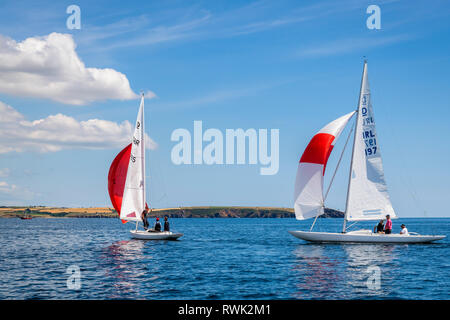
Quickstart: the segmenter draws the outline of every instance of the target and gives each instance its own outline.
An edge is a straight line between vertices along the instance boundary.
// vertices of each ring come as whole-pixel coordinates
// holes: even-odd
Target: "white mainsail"
[[[146,200],[145,191],[145,142],[144,138],[145,134],[144,125],[144,96],[142,96],[134,133],[132,140],[132,145],[130,159],[126,179],[120,215],[121,220],[136,221],[141,221],[141,214],[145,207]]]
[[[397,218],[391,204],[385,180],[378,139],[376,133],[375,124],[367,73],[367,64],[365,61],[364,66],[356,123],[355,137],[352,158],[352,163],[349,182],[345,219],[350,221],[365,220],[376,220],[384,218],[388,214],[393,218]]]

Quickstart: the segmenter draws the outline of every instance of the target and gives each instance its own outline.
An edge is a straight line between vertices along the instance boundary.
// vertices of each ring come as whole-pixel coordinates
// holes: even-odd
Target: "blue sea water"
[[[131,240],[129,232],[133,225],[122,225],[118,219],[36,219],[30,220],[0,219],[0,256],[1,260],[0,279],[0,299],[450,299],[450,219],[399,219],[394,221],[394,232],[398,232],[400,223],[405,223],[409,230],[425,234],[445,234],[447,238],[433,244],[366,245],[362,244],[311,244],[290,236],[287,230],[308,230],[311,221],[302,222],[290,219],[171,219],[172,229],[185,234],[179,241],[151,241]],[[336,232],[341,230],[342,219],[319,219],[314,230]],[[66,272],[71,265],[80,268],[80,288],[71,287],[71,274]],[[372,228],[374,223],[359,223],[358,228]],[[379,270],[379,280],[373,280]]]

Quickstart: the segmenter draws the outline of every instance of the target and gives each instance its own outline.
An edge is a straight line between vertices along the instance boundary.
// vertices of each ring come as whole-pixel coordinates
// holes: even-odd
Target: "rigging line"
[[[315,224],[318,217],[319,217],[319,213],[315,218],[313,223],[310,228],[310,232],[311,232]]]
[[[344,153],[347,145],[349,141],[352,131],[353,133],[354,127],[353,125],[352,128],[349,133],[347,138],[342,152],[339,159],[333,175],[327,190],[325,195],[324,197],[324,201],[325,201],[329,192],[333,182],[338,169],[342,159]]]
[[[346,230],[350,228],[358,223],[358,221],[355,221],[355,222],[346,228]]]

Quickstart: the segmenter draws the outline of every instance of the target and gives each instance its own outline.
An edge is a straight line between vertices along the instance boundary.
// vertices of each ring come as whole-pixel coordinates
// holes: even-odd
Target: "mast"
[[[145,164],[145,128],[144,124],[145,120],[144,105],[144,93],[142,93],[141,104],[142,102],[142,106],[141,127],[141,140],[142,160],[141,167],[142,165],[143,190],[142,194],[143,206],[145,210],[146,200],[146,185]],[[137,230],[137,225],[136,228]]]
[[[142,153],[142,166],[143,186],[143,205],[145,209],[146,199],[146,183],[145,164],[145,128],[144,124],[145,120],[144,105],[144,93],[142,93],[142,131],[141,129],[142,135],[141,143]]]
[[[365,58],[364,63],[363,70],[360,87],[360,91],[357,108],[356,113],[356,119],[354,137],[350,167],[349,176],[347,194],[346,202],[346,206],[343,225],[342,233],[345,233],[346,229],[347,218],[348,202],[349,204],[350,187],[353,169],[353,163],[355,146],[357,137],[356,136],[358,130],[357,130],[359,122],[359,112],[363,87],[363,83],[365,74],[366,72],[367,61]]]

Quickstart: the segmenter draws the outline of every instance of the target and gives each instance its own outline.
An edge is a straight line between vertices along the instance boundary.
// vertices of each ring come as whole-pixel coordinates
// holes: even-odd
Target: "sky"
[[[147,135],[147,197],[152,207],[207,206],[269,206],[292,207],[295,177],[299,158],[312,136],[328,122],[356,109],[364,57],[368,60],[368,72],[378,137],[388,188],[394,208],[400,217],[449,217],[445,202],[450,193],[449,144],[450,92],[448,76],[450,72],[450,2],[444,1],[130,1],[1,1],[0,6],[0,205],[37,205],[75,207],[111,206],[107,190],[107,175],[112,160],[130,141],[139,106],[139,93],[145,93],[145,118]],[[261,164],[174,164],[171,158],[172,149],[178,143],[171,140],[172,133],[181,127],[194,134],[194,121],[202,121],[203,129],[216,128],[225,135],[226,129],[279,129],[279,171],[272,175],[260,175]],[[351,148],[347,148],[326,203],[328,207],[344,210]],[[325,182],[329,182],[348,133],[348,127],[336,145],[328,163]],[[371,4],[380,7],[380,29],[369,29],[366,22],[372,14],[365,11]],[[65,12],[71,4],[80,7],[80,29],[69,29],[66,22],[73,12]]]

